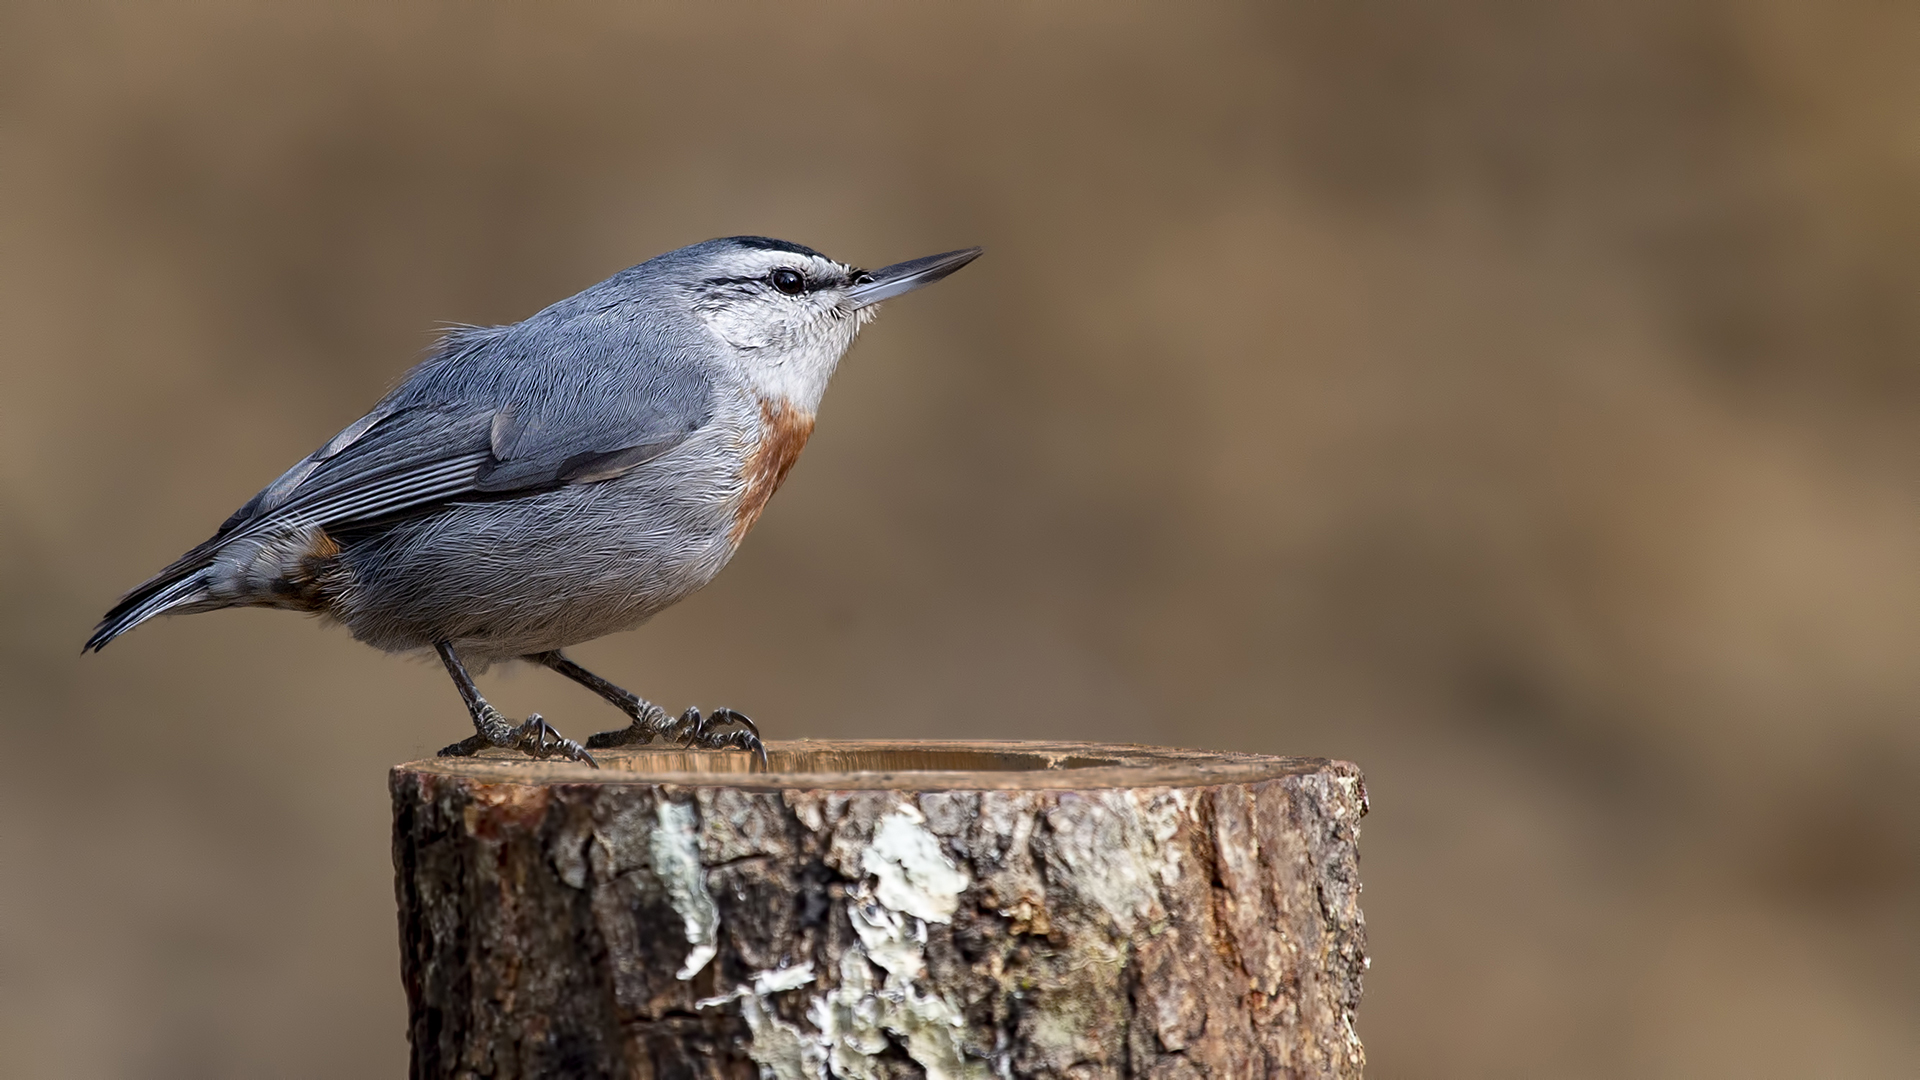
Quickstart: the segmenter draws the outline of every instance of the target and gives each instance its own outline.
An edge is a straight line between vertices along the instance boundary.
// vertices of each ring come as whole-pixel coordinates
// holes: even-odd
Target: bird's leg
[[[630,716],[633,722],[626,728],[597,734],[587,739],[587,747],[598,749],[649,743],[662,736],[685,745],[715,750],[732,748],[754,752],[763,766],[768,758],[756,727],[748,717],[732,709],[720,708],[704,716],[699,709],[690,707],[677,718],[670,718],[665,710],[581,667],[556,650],[525,657],[585,686]]]
[[[665,710],[602,678],[575,663],[556,650],[527,656],[522,659],[543,665],[589,689],[628,715],[633,720],[629,728],[597,734],[589,738],[588,745],[597,748],[649,743],[656,737],[670,733],[673,724]]]
[[[439,756],[470,756],[487,747],[516,748],[536,759],[561,757],[598,767],[591,755],[577,743],[563,737],[536,712],[520,725],[513,725],[486,701],[448,642],[438,642],[434,647],[447,668],[470,712],[477,734],[441,750]]]

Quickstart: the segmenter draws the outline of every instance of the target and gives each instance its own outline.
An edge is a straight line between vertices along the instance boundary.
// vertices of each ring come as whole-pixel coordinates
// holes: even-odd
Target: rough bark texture
[[[720,1078],[1359,1077],[1364,1058],[1353,1024],[1365,961],[1355,841],[1366,798],[1358,769],[1343,762],[1079,744],[776,743],[771,773],[662,771],[737,769],[745,755],[606,754],[603,770],[487,758],[417,762],[394,769],[395,859],[414,1076]]]

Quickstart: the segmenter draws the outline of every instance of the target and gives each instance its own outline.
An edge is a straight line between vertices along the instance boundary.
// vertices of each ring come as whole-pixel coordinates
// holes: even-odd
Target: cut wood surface
[[[747,755],[644,747],[599,753],[602,770],[499,756],[418,761],[393,769],[394,850],[414,1077],[773,1077],[779,1080],[1034,1077],[1359,1077],[1364,1055],[1353,1025],[1365,962],[1356,843],[1367,796],[1357,767],[1337,761],[1082,743],[790,741],[769,743],[770,768],[751,772]]]

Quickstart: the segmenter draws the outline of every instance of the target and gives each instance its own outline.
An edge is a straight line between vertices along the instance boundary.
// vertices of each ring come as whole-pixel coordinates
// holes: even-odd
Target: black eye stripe
[[[838,273],[828,272],[825,278],[815,280],[809,276],[809,272],[797,268],[782,266],[753,277],[716,276],[702,279],[700,285],[710,290],[736,289],[743,286],[758,288],[771,288],[786,293],[774,279],[776,274],[792,275],[798,279],[799,292],[806,292],[838,283],[845,284],[856,284],[852,280],[840,282]],[[786,295],[799,295],[795,292]],[[865,272],[854,272],[861,275]]]

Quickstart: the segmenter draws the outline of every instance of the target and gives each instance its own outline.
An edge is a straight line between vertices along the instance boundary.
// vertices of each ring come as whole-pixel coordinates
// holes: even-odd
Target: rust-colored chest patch
[[[757,446],[745,463],[743,470],[745,488],[728,538],[736,547],[754,523],[797,459],[816,423],[813,416],[785,404],[761,401],[761,436]]]

